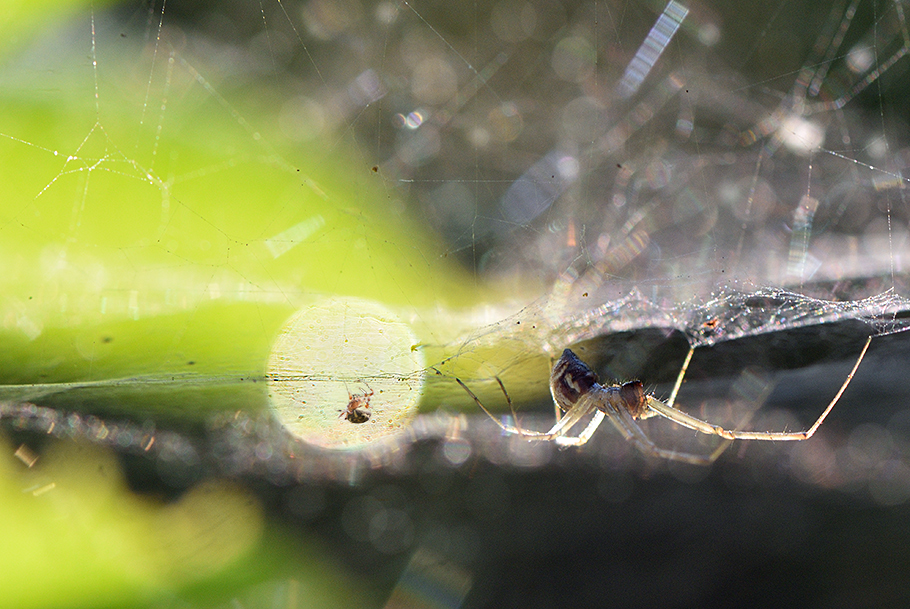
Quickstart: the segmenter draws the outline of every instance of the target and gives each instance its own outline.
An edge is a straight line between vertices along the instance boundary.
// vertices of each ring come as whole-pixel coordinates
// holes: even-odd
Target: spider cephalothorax
[[[621,384],[619,394],[624,405],[633,418],[639,419],[645,416],[648,412],[647,401],[641,381],[635,380]]]

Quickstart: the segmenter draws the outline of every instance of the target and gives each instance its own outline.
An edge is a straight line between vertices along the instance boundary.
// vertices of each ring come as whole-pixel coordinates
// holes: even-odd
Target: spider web
[[[575,343],[654,329],[700,347],[855,320],[876,336],[904,330],[908,205],[904,195],[906,59],[910,38],[902,2],[791,3],[734,9],[724,3],[553,3],[505,1],[489,6],[432,6],[414,2],[264,2],[230,10],[172,2],[91,10],[19,50],[6,63],[4,82],[8,103],[56,106],[67,122],[48,130],[18,105],[0,123],[4,149],[33,171],[3,177],[13,187],[0,215],[4,321],[12,343],[4,361],[5,383],[31,389],[7,396],[30,400],[60,389],[85,392],[120,375],[120,356],[102,330],[159,315],[172,321],[146,340],[159,359],[138,358],[132,373],[141,393],[164,378],[234,387],[262,370],[262,350],[288,315],[317,293],[384,299],[405,315],[425,320],[429,370],[443,371],[449,384],[428,392],[430,403],[470,403],[450,379],[468,372],[479,384],[501,376],[517,400],[546,394],[545,357]],[[222,302],[245,309],[220,357],[202,362],[194,355]],[[348,172],[360,172],[346,198],[323,191],[341,157]],[[89,364],[77,372],[52,364],[61,350],[74,351]],[[64,347],[53,331],[80,323],[93,329]],[[426,312],[445,299],[450,307],[442,319],[461,333],[432,330],[439,318]],[[646,376],[648,369],[610,365],[614,377]],[[679,357],[650,381],[669,384]],[[336,262],[322,269],[305,262],[318,254]],[[444,283],[462,287],[439,298]]]
[[[470,470],[467,500],[485,521],[509,509],[500,473],[475,477],[475,464],[488,461],[503,471],[551,464],[597,468],[601,495],[621,504],[633,492],[631,471],[648,475],[659,465],[639,457],[617,434],[599,433],[581,451],[503,436],[454,381],[462,378],[491,410],[509,411],[496,379],[503,380],[520,422],[532,430],[551,426],[548,361],[568,346],[578,352],[603,380],[641,378],[650,393],[666,399],[690,347],[696,347],[678,402],[687,413],[731,427],[798,430],[820,412],[871,334],[871,350],[844,398],[812,442],[736,444],[726,456],[739,460],[736,486],[750,489],[781,483],[867,494],[880,507],[910,502],[910,410],[906,406],[908,4],[899,0],[782,0],[779,2],[501,0],[495,3],[310,0],[206,3],[185,0],[87,6],[82,12],[8,48],[0,69],[0,419],[11,437],[85,439],[141,461],[172,493],[210,477],[252,478],[282,495],[290,510],[305,520],[328,512],[325,487],[354,486],[378,469],[384,487],[360,497],[336,499],[344,535],[332,528],[331,544],[368,543],[383,563],[354,548],[350,581],[354,589],[362,572],[397,578],[393,557],[417,549],[394,598],[440,566],[423,552],[437,535],[455,565],[475,565],[482,529],[423,522],[389,478],[419,474],[419,492],[458,507],[443,471]],[[327,417],[369,395],[382,403],[383,382],[419,386],[424,379],[422,414],[404,432],[360,451],[326,451],[289,437],[270,415],[265,365],[271,344],[293,314],[318,300],[325,311],[356,299],[380,303],[413,327],[420,340],[404,346],[425,356],[422,370],[362,373],[330,367],[293,379],[338,386]],[[667,424],[642,422],[655,444],[709,455],[717,442]],[[470,588],[470,575],[449,568],[429,589],[447,591],[454,607]],[[296,598],[283,584],[246,590],[252,605],[270,598]],[[355,345],[354,324],[332,328],[345,345]],[[693,481],[710,474],[666,466],[677,479]],[[390,337],[378,349],[392,354],[399,346]],[[521,518],[527,506],[514,496],[513,511]]]

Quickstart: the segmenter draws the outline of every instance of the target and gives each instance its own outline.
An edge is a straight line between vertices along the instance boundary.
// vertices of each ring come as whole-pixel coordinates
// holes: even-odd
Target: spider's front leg
[[[570,429],[596,409],[594,402],[589,398],[593,390],[602,389],[596,381],[596,375],[567,348],[554,366],[550,381],[550,387],[557,409],[566,412],[548,431],[542,432],[522,429],[519,425],[507,425],[493,415],[473,392],[459,378],[454,378],[491,420],[506,433],[520,436],[530,441],[555,441],[562,446],[576,446],[586,443],[602,420],[604,415],[598,412],[579,436],[568,436]],[[501,380],[496,378],[514,417],[517,421],[512,402]]]

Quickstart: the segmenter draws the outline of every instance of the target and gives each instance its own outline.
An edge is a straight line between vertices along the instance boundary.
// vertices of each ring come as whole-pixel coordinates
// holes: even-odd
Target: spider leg
[[[652,442],[630,414],[622,409],[618,409],[611,404],[608,416],[616,429],[623,435],[626,440],[633,442],[642,453],[662,458],[698,465],[707,465],[713,463],[726,449],[731,441],[724,441],[709,455],[701,455],[659,448]]]
[[[675,402],[678,393],[684,380],[686,374],[696,348],[692,345],[686,356],[675,381],[673,388],[668,399],[665,404],[668,407],[672,408]],[[660,414],[656,409],[648,409],[638,418],[648,418]]]
[[[675,396],[675,390],[667,404],[649,396],[647,400],[648,407],[660,415],[681,425],[702,433],[714,435],[730,440],[801,441],[809,438],[814,434],[837,403],[851,382],[863,359],[871,343],[871,335],[867,340],[855,364],[837,393],[818,418],[807,430],[799,432],[767,432],[727,430],[721,427],[696,418],[673,407],[672,400]]]
[[[553,402],[554,414],[554,420],[557,422],[563,417],[563,412],[558,402],[554,398]],[[552,370],[555,364],[556,358],[552,356],[550,358],[550,370]]]
[[[459,378],[455,377],[456,382],[464,389],[481,409],[504,431],[508,433],[523,435],[526,433],[517,422],[518,418],[511,400],[500,378],[497,376],[495,378],[500,388],[506,399],[513,417],[516,422],[516,426],[505,425],[497,418],[484,406],[480,400]]]
[[[561,445],[567,446],[584,444],[577,441],[579,438],[567,435],[569,430],[592,411],[596,409],[592,400],[586,396],[565,412],[563,417],[559,419],[549,431],[544,433],[523,431],[519,430],[519,434],[529,440],[539,441],[556,440]],[[595,415],[585,432],[599,418]],[[589,436],[599,424],[599,420],[590,431]]]
[[[560,447],[575,446],[580,446],[589,441],[593,434],[607,415],[602,410],[596,409],[592,419],[583,431],[577,437],[567,436],[558,437],[554,440]]]
[[[666,405],[672,408],[691,361],[695,348],[694,346],[690,346],[690,349],[686,357],[678,375]]]
[[[520,425],[518,422],[518,417],[513,404],[511,398],[506,390],[504,385],[500,378],[497,376],[494,377],[507,401],[511,413],[514,421],[516,422],[516,428],[521,429]],[[475,396],[475,402],[477,399]],[[462,385],[464,387],[463,382]]]
[[[541,432],[526,430],[519,427],[504,424],[485,407],[480,400],[461,380],[456,377],[456,381],[472,398],[475,402],[504,432],[520,436],[531,441],[547,441],[565,437],[570,428],[587,415],[594,407],[590,399],[579,400],[548,432]],[[497,378],[501,387],[505,391],[501,381]],[[508,399],[510,406],[512,400]]]

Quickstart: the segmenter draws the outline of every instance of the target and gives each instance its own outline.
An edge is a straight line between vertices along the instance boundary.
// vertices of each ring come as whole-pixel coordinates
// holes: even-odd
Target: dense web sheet
[[[526,66],[517,76],[498,70],[456,97],[461,121],[452,121],[446,108],[431,135],[440,139],[433,156],[401,164],[405,149],[431,136],[414,134],[398,146],[388,177],[408,180],[421,199],[453,216],[460,210],[465,232],[454,243],[484,272],[496,274],[519,268],[520,281],[543,274],[549,283],[574,262],[597,268],[620,290],[645,283],[675,295],[701,295],[723,282],[790,285],[884,275],[889,288],[902,203],[900,161],[886,161],[900,145],[890,144],[891,125],[900,131],[900,113],[882,105],[883,91],[900,85],[885,76],[905,53],[906,28],[902,8],[895,3],[863,7],[817,6],[808,12],[820,38],[811,46],[805,38],[776,50],[808,7],[789,7],[764,15],[724,15],[721,7],[696,7],[684,14],[674,2],[660,16],[639,6],[581,5],[554,18],[528,5],[514,5],[514,18],[531,11],[552,34],[541,42],[539,29],[493,51],[486,40],[444,37],[424,43],[447,67],[473,81],[490,72],[493,59]],[[735,38],[757,20],[768,26],[751,34],[748,45]],[[662,19],[674,24],[681,19],[682,28],[661,32]],[[506,6],[501,3],[490,17],[493,30]],[[548,64],[528,68],[527,56]],[[451,154],[459,144],[474,154]],[[634,93],[628,82],[637,73]]]
[[[489,389],[500,376],[519,399],[546,395],[546,359],[570,344],[652,329],[699,347],[853,321],[875,336],[904,330],[909,208],[905,193],[908,26],[902,2],[785,2],[769,7],[723,3],[521,2],[439,5],[416,2],[265,2],[209,8],[173,1],[93,10],[17,51],[4,65],[5,104],[56,105],[66,122],[47,130],[36,112],[3,112],[3,155],[34,159],[34,172],[4,178],[14,189],[0,212],[4,326],[26,350],[47,339],[36,360],[53,361],[55,329],[84,323],[93,330],[64,340],[87,363],[84,368],[8,366],[6,398],[35,399],[72,390],[80,402],[98,398],[94,388],[134,386],[140,392],[159,384],[232,386],[263,378],[264,348],[294,310],[322,296],[379,299],[404,320],[417,320],[422,366],[368,373],[336,370],[338,415],[350,395],[395,377],[417,386],[427,377],[429,406],[470,401],[457,391],[453,376],[466,374]],[[150,355],[125,375],[110,324],[158,317],[170,320],[147,337]],[[211,316],[221,305],[242,307],[250,322],[231,327],[232,338],[218,358],[201,361],[204,330],[228,318]],[[300,377],[319,384],[334,374],[328,366]],[[609,369],[618,376],[643,374],[640,368]],[[664,371],[650,382],[667,383],[673,374]],[[355,174],[350,191],[336,187]],[[262,398],[253,390],[233,400]]]

